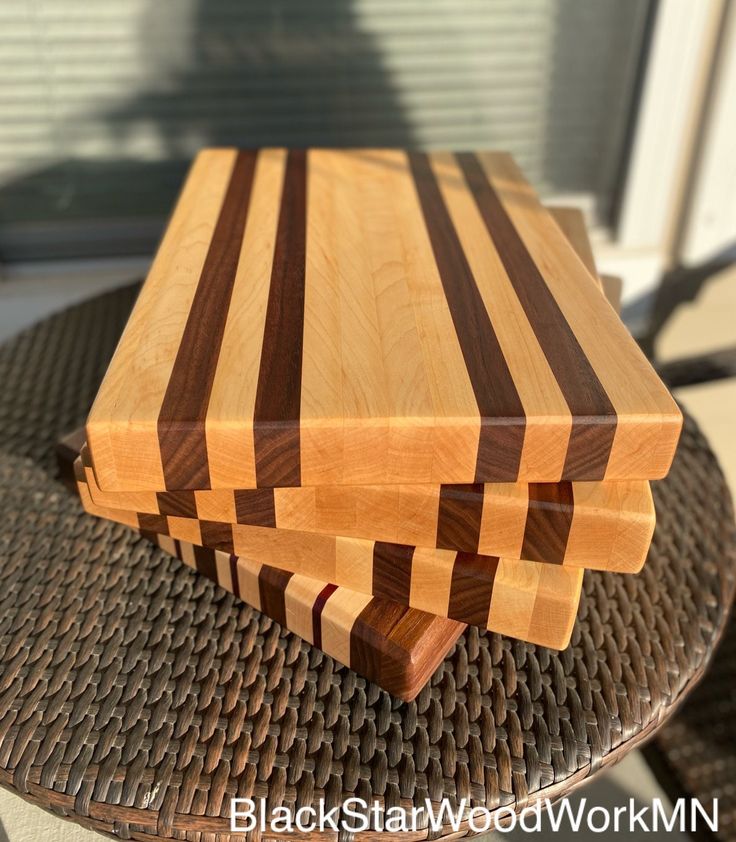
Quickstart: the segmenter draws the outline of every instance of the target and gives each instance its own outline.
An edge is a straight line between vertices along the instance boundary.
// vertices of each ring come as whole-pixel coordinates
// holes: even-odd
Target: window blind
[[[148,252],[153,248],[191,157],[203,145],[402,146],[425,148],[501,148],[511,151],[543,195],[566,193],[585,197],[602,223],[610,222],[651,4],[637,0],[275,0],[265,3],[248,0],[16,0],[0,5],[0,260]]]

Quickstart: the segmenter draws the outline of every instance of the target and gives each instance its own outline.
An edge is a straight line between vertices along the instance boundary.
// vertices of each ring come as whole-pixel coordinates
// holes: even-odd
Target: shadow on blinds
[[[192,156],[203,146],[414,146],[413,133],[373,35],[363,29],[352,0],[272,0],[267,4],[237,0],[192,0],[174,5],[151,0],[133,22],[125,7],[133,4],[124,0],[120,16],[90,14],[97,29],[55,36],[53,23],[38,28],[39,51],[50,49],[51,61],[47,64],[48,130],[54,138],[44,157],[55,163],[32,169],[0,186],[0,261],[148,253],[154,248]],[[73,0],[63,0],[62,7],[79,5]]]

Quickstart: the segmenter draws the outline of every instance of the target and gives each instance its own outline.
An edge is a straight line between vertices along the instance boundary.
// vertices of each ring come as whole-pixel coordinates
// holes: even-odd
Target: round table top
[[[267,797],[270,805],[305,806],[323,797],[328,808],[354,796],[392,806],[468,798],[475,807],[520,809],[540,798],[558,798],[648,737],[670,714],[705,669],[725,622],[734,589],[734,522],[729,494],[714,456],[693,421],[687,418],[678,455],[668,479],[652,485],[659,519],[646,567],[637,577],[588,571],[572,643],[560,653],[470,628],[413,703],[401,703],[198,575],[124,526],[91,518],[53,477],[55,440],[83,422],[137,289],[131,286],[93,299],[40,323],[0,348],[0,516],[0,783],[33,803],[99,831],[134,839],[229,839],[230,798]],[[403,838],[435,838],[443,833],[425,828]]]

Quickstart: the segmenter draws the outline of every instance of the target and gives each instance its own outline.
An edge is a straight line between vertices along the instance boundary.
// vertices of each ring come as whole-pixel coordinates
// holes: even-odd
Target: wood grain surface
[[[195,160],[160,248],[88,419],[87,436],[99,485],[104,491],[179,490],[267,487],[627,479],[658,478],[667,472],[679,437],[681,414],[642,353],[590,280],[590,273],[508,156],[501,154],[404,153],[399,151],[244,151],[204,150]]]
[[[448,654],[465,628],[465,624],[379,598],[359,593],[305,576],[292,574],[251,560],[195,545],[151,532],[143,532],[145,537],[236,596],[264,613],[279,624],[400,699],[410,701],[416,696]]]
[[[253,559],[279,570],[308,576],[465,623],[472,624],[552,648],[564,648],[569,641],[579,601],[583,569],[437,549],[420,549],[396,544],[202,520],[178,516],[153,515],[98,506],[91,500],[82,463],[80,458],[74,463],[79,493],[85,510],[96,516],[123,523],[141,531],[152,532],[233,555]]]
[[[86,447],[81,450],[90,500],[103,508],[132,510],[142,514],[170,516],[356,538],[428,548],[436,548],[619,572],[637,572],[644,563],[655,525],[655,513],[648,481],[588,483],[441,485],[360,486],[158,492],[104,492],[98,487]]]

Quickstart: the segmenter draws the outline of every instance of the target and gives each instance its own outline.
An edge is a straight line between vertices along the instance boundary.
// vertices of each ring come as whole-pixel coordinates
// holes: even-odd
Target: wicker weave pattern
[[[268,796],[272,804],[305,804],[322,795],[333,805],[349,794],[384,800],[387,805],[466,795],[487,806],[524,805],[539,796],[559,796],[646,737],[670,712],[706,664],[724,621],[734,586],[734,526],[729,497],[716,462],[692,421],[688,421],[671,478],[654,487],[659,521],[648,564],[638,577],[589,572],[572,645],[562,654],[470,629],[415,702],[403,705],[192,572],[122,526],[85,517],[78,503],[34,463],[7,455],[0,457],[0,783],[39,805],[118,838],[221,840],[229,838],[227,813],[231,796]],[[129,302],[129,293],[115,293],[43,323],[0,351],[0,378],[9,384],[0,412],[0,430],[7,452],[28,454],[48,466],[56,436],[82,419]],[[65,395],[58,417],[49,402]],[[78,381],[73,372],[88,366]]]

